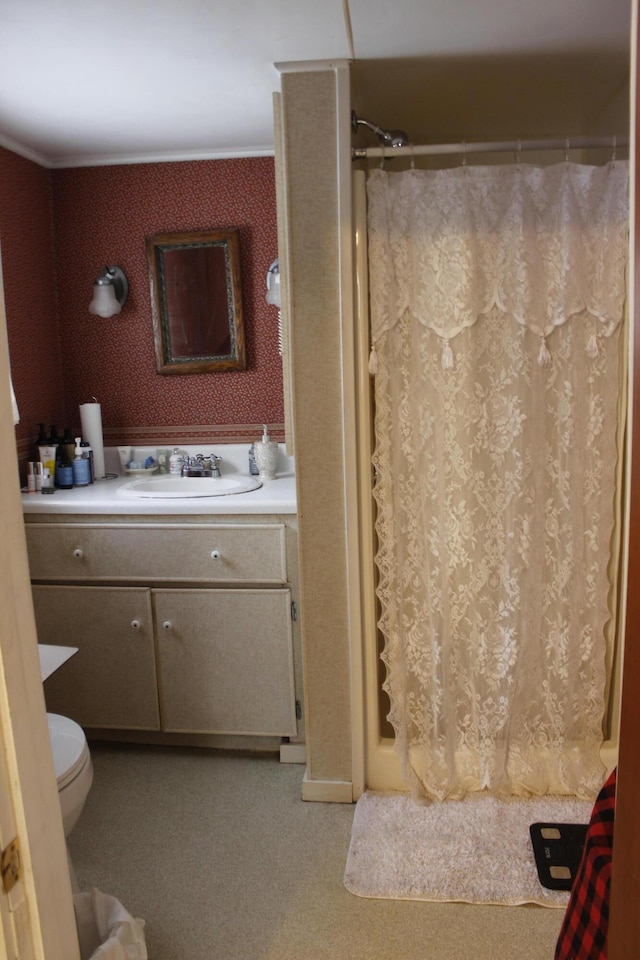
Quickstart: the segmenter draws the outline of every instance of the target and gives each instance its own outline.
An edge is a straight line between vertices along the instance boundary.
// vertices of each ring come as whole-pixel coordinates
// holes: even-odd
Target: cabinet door
[[[286,589],[188,590],[154,590],[154,600],[157,626],[162,724],[164,731],[294,736],[297,730],[293,666],[290,591]]]
[[[142,588],[104,588],[42,585],[32,587],[39,642],[79,647],[79,652],[44,683],[47,710],[68,716],[83,726],[113,728],[156,730],[160,727],[150,590]]]

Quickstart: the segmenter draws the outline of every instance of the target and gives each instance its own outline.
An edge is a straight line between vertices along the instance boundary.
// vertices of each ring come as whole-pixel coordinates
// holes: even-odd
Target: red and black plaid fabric
[[[615,769],[598,795],[592,812],[581,863],[573,884],[567,909],[556,947],[555,960],[606,960],[615,802],[616,774]]]

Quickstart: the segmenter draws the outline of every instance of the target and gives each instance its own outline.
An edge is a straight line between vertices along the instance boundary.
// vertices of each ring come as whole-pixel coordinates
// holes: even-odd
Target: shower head
[[[374,132],[384,146],[388,146],[394,148],[408,146],[410,142],[408,135],[403,130],[387,130],[370,121],[357,117],[355,111],[352,111],[352,129],[354,134],[357,133],[358,126],[362,125]]]

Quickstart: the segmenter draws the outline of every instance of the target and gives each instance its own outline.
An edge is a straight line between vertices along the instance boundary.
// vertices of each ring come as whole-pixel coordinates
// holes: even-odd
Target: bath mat
[[[491,796],[473,795],[462,800],[423,804],[404,794],[366,791],[357,802],[344,878],[345,885],[350,892],[361,897],[372,898],[515,905],[529,903],[565,909],[569,896],[567,892],[547,889],[540,884],[529,830],[531,823],[588,823],[593,806],[592,802],[550,797],[523,800],[516,798],[502,800]]]

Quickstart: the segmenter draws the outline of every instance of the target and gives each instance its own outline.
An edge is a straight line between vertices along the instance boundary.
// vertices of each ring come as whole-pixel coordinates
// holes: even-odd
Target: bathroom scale
[[[529,829],[540,883],[548,889],[570,891],[582,857],[588,826],[580,824],[548,823],[533,823]]]

